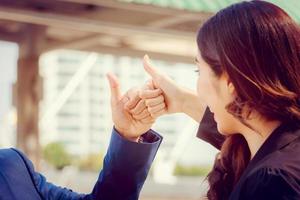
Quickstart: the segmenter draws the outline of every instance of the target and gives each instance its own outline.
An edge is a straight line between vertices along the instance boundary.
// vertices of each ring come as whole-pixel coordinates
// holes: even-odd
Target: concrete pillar
[[[16,95],[17,117],[17,145],[32,161],[37,168],[39,168],[40,154],[41,151],[39,143],[39,128],[38,124],[39,120],[39,105],[42,95],[42,84],[39,72],[39,56],[45,41],[45,28],[43,27],[33,25],[24,26],[24,33],[21,40],[17,73]]]

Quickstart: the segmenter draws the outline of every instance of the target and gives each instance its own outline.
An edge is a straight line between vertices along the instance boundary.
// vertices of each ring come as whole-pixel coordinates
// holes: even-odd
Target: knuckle
[[[145,103],[146,106],[150,106],[150,100],[146,100]]]
[[[152,116],[150,117],[157,118],[157,114],[155,113],[154,113],[150,115]]]
[[[164,101],[164,96],[162,95],[160,95],[159,98],[161,101]]]
[[[138,113],[137,114],[137,109],[135,107],[132,111],[133,114],[137,115]]]
[[[153,113],[155,111],[155,107],[148,107],[148,109],[149,113]]]
[[[145,115],[149,114],[148,108],[147,110],[146,108],[143,112],[144,116]]]

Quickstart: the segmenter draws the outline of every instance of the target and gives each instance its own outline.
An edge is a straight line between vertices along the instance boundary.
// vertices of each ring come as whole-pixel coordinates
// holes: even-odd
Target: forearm
[[[161,136],[151,130],[142,136],[144,137],[144,143],[137,143],[123,138],[114,128],[108,151],[104,160],[104,166],[102,171],[92,193],[93,199],[104,199],[137,200],[141,189],[146,178],[153,160],[162,140]]]
[[[191,90],[184,88],[181,90],[182,94],[181,95],[183,96],[182,107],[182,112],[186,114],[199,123],[201,120],[205,111],[206,105],[200,100],[195,92]]]
[[[46,200],[54,199],[79,200],[105,200],[109,199],[120,200],[137,200],[141,189],[150,169],[153,160],[162,140],[162,137],[150,129],[144,136],[144,143],[137,143],[123,138],[114,128],[109,148],[105,158],[103,168],[91,194],[79,194],[68,189],[60,187],[46,181],[46,178],[42,175],[34,170],[32,163],[19,151],[15,150],[23,159],[27,167],[28,171],[33,178],[36,189],[41,197]]]

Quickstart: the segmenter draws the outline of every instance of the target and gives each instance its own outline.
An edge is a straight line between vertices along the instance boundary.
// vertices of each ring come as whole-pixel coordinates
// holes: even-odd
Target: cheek
[[[229,103],[227,97],[227,96],[223,90],[225,89],[219,85],[223,83],[218,82],[218,80],[214,79],[209,79],[209,77],[207,76],[199,76],[197,83],[197,90],[199,98],[206,103],[206,104],[209,108],[214,114],[215,121],[217,122],[219,132],[225,135],[235,133],[234,127],[236,127],[235,124],[236,120],[232,115],[228,113],[225,107]]]
[[[219,101],[219,95],[217,92],[212,79],[210,79],[208,75],[203,75],[198,77],[197,88],[198,97],[213,111],[218,107]]]
[[[206,103],[208,103],[212,97],[212,87],[210,82],[206,75],[201,75],[198,77],[197,84],[197,91],[198,97]]]
[[[218,97],[215,101],[213,107],[215,121],[217,122],[219,132],[225,135],[236,134],[240,123],[234,116],[227,111],[226,106],[233,101],[233,100],[231,96],[227,91],[226,87],[224,87],[220,86],[219,89],[218,93]]]

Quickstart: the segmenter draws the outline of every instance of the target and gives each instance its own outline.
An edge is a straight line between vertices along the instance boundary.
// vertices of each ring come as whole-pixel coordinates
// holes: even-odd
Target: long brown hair
[[[291,18],[286,12],[277,6],[264,1],[248,1],[232,5],[220,11],[206,22],[200,29],[197,36],[197,42],[200,53],[203,59],[207,62],[218,77],[226,73],[236,89],[237,98],[226,107],[227,111],[242,121],[250,115],[251,111],[255,110],[268,120],[277,120],[283,123],[288,122],[300,123],[300,28]],[[210,188],[207,194],[209,199],[214,200],[227,199],[235,186],[250,160],[250,152],[246,141],[242,135],[237,134],[227,137],[215,162],[213,169],[208,176],[208,180]]]

